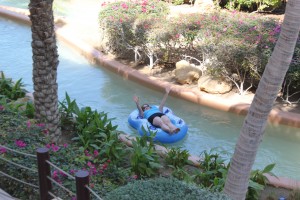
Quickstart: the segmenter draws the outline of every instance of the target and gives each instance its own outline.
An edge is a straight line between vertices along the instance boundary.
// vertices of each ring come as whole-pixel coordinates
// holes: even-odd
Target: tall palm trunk
[[[58,54],[57,49],[54,25],[53,9],[52,8],[53,0],[30,0],[29,7],[31,24],[32,36],[33,67],[34,98],[35,112],[36,117],[40,122],[45,122],[52,140],[54,142],[58,142],[61,132],[59,126],[58,97],[57,93],[58,89],[57,81]]]
[[[300,27],[300,0],[289,0],[286,7],[284,21],[281,28],[281,32],[278,40],[261,79],[254,98],[241,130],[240,135],[235,148],[234,154],[231,160],[231,164],[226,181],[224,191],[227,194],[234,200],[244,200],[247,191],[250,173],[255,159],[258,148],[263,136],[269,114],[271,110],[291,61],[296,43],[298,38]]]

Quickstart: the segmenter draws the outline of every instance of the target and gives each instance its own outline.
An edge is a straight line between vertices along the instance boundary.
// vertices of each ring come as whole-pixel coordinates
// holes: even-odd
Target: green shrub
[[[211,200],[225,200],[230,199],[223,194],[219,193],[213,193],[197,187],[193,185],[190,185],[175,179],[160,178],[156,178],[156,179],[136,181],[125,186],[118,188],[107,194],[107,196],[103,199],[110,200],[138,200],[142,199],[147,200],[156,200],[184,199],[188,200],[192,199]]]
[[[250,12],[257,11],[267,11],[274,10],[278,8],[282,5],[282,1],[280,0],[238,0],[227,0],[219,2],[221,3],[218,4],[223,7],[223,6],[230,10],[232,10],[236,9],[241,11],[241,10]]]
[[[25,91],[23,88],[24,86],[22,82],[22,79],[20,79],[15,83],[13,83],[12,79],[10,79],[6,78],[3,72],[1,70],[0,85],[0,95],[2,95],[12,100],[16,100],[25,96]]]
[[[184,0],[172,0],[172,4],[176,5],[180,5],[184,4]]]
[[[271,165],[267,165],[263,170],[252,170],[250,176],[248,191],[247,190],[246,199],[248,200],[259,199],[259,193],[264,189],[268,182],[268,180],[265,174],[269,174],[273,176],[276,176],[271,172],[275,166],[275,164],[269,164]]]
[[[203,151],[200,156],[202,158],[199,162],[201,170],[194,175],[194,182],[206,188],[208,188],[212,191],[222,191],[223,188],[225,184],[225,182],[227,175],[228,170],[230,165],[225,163],[226,160],[221,156],[221,153],[217,152],[216,149],[212,149],[209,151]]]
[[[179,148],[171,148],[167,154],[165,160],[168,165],[175,168],[181,168],[186,165],[191,163],[188,159],[190,155],[188,151],[186,150],[182,150],[178,147]]]
[[[154,175],[157,173],[158,169],[162,167],[159,161],[159,156],[155,150],[153,139],[155,135],[155,133],[150,132],[150,135],[145,134],[141,137],[137,137],[135,141],[133,139],[132,143],[132,147],[133,147],[130,160],[132,171],[134,173],[140,178],[143,177],[149,177]]]

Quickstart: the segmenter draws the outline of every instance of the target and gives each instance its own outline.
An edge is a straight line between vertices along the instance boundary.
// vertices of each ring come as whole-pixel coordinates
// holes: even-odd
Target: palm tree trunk
[[[53,8],[52,8],[53,0],[31,0],[29,4],[30,18],[32,25],[31,24],[32,35],[33,68],[34,97],[35,111],[36,118],[41,122],[45,122],[51,136],[52,142],[58,142],[61,132],[59,126],[58,98],[57,91],[58,91],[57,78],[58,56],[54,26]]]
[[[289,0],[286,7],[284,21],[282,25],[280,35],[273,52],[266,67],[257,89],[256,93],[245,120],[234,152],[225,185],[224,192],[235,200],[244,200],[245,198],[248,186],[250,173],[254,162],[259,145],[262,139],[267,122],[268,116],[271,110],[291,61],[296,43],[298,38],[300,27],[300,0]]]

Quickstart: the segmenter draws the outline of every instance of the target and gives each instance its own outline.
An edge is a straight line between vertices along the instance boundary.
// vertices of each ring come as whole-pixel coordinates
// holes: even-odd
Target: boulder
[[[215,6],[214,3],[214,1],[212,0],[195,0],[194,7],[196,7],[202,10],[213,10]]]
[[[220,77],[214,77],[207,75],[200,77],[198,81],[198,88],[202,91],[213,94],[224,94],[230,92],[232,89],[232,83],[224,78]]]
[[[180,83],[181,84],[190,84],[199,79],[202,74],[201,70],[194,67],[188,62],[184,60],[182,60],[176,63],[175,76],[176,82]]]

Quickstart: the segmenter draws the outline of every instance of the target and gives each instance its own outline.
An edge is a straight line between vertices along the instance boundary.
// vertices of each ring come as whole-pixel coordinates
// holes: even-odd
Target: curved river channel
[[[141,97],[141,103],[146,101],[151,104],[158,104],[164,94],[143,87],[133,82],[128,81],[100,67],[90,64],[80,55],[60,42],[59,45],[59,54],[60,64],[58,70],[59,99],[63,100],[66,92],[82,106],[89,106],[100,111],[108,112],[109,117],[114,118],[113,123],[118,125],[118,129],[132,135],[137,135],[137,132],[128,125],[127,121],[128,114],[136,107],[131,97],[135,94]],[[212,109],[170,96],[167,101],[166,105],[172,109],[176,114],[184,119],[189,126],[189,130],[186,138],[172,146],[179,146],[188,150],[191,154],[199,156],[202,151],[217,147],[232,154],[245,116],[240,116],[230,113],[223,112]],[[266,133],[261,145],[254,165],[254,169],[261,169],[265,166],[272,163],[277,163],[273,172],[278,176],[282,176],[300,180],[300,159],[299,155],[300,149],[300,129],[285,126],[273,125],[269,124],[266,130]],[[29,91],[33,91],[32,74],[31,36],[30,27],[22,25],[6,19],[0,18],[0,71],[4,71],[7,77],[11,77],[16,80],[21,78]]]

